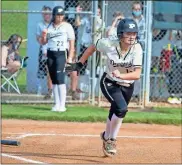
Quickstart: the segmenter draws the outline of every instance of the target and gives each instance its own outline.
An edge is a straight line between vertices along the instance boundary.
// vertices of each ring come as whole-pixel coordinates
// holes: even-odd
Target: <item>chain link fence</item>
[[[46,57],[43,52],[43,48],[40,46],[36,40],[36,37],[38,24],[48,17],[46,14],[42,14],[42,8],[46,8],[46,11],[47,7],[54,8],[47,5],[42,5],[39,10],[28,10],[28,3],[20,3],[18,10],[9,9],[10,2],[4,2],[2,6],[2,44],[7,41],[9,37],[13,34],[18,34],[23,37],[23,41],[19,49],[19,54],[23,59],[26,55],[30,57],[27,61],[27,66],[21,69],[21,73],[15,76],[15,80],[11,79],[9,83],[13,85],[12,86],[7,83],[1,88],[2,94],[2,102],[27,103],[53,103],[52,91],[48,89],[51,88],[51,84],[47,69],[46,62]],[[65,20],[71,24],[74,28],[76,37],[75,44],[76,51],[74,60],[77,61],[84,52],[87,46],[83,42],[83,37],[79,37],[85,33],[89,36],[87,43],[88,42],[92,43],[92,31],[93,14],[92,10],[93,2],[89,1],[67,1],[60,5],[64,6],[66,11]],[[91,77],[91,60],[89,59],[84,68],[77,77],[77,73],[72,74],[68,74],[66,78],[67,92],[67,101],[74,103],[88,103],[90,98]],[[76,19],[78,15],[76,15],[76,7],[79,5],[82,10],[79,14],[79,19],[82,23],[84,18],[84,20],[87,21],[86,32],[81,27],[76,25]],[[72,86],[77,84],[76,90],[76,94],[72,92]],[[1,73],[8,79],[11,74],[7,75],[5,73]],[[2,77],[1,85],[7,80]],[[31,19],[36,19],[36,23],[32,24]],[[32,45],[37,45],[33,47],[37,50],[32,50]],[[30,33],[30,28],[34,29]],[[13,83],[17,81],[17,86]],[[22,93],[19,94],[16,89]],[[51,98],[46,95],[50,94]]]
[[[173,104],[181,104],[182,88],[182,46],[181,48],[182,42],[182,31],[178,30],[165,30],[153,29],[153,33],[152,54],[151,77],[151,89],[150,98],[152,102],[156,101],[161,102],[167,102]]]
[[[29,56],[27,66],[22,69],[21,72],[17,78],[17,83],[21,94],[18,94],[14,89],[10,87],[8,92],[8,86],[4,86],[7,90],[2,89],[2,102],[31,103],[53,103],[53,98],[52,97],[48,99],[44,98],[49,92],[48,88],[51,86],[48,82],[48,77],[46,63],[46,58],[40,52],[40,47],[36,40],[36,30],[37,24],[43,20],[41,8],[45,5],[42,5],[37,11],[37,7],[28,10],[28,2],[21,3],[9,1],[4,1],[2,4],[3,11],[1,11],[2,17],[2,41],[6,41],[13,33],[19,34],[24,38],[19,50],[20,57]],[[150,92],[149,94],[151,103],[168,102],[175,102],[176,96],[179,104],[182,91],[181,85],[182,83],[182,52],[181,43],[182,35],[181,31],[152,29],[153,33],[152,46],[151,69],[150,74]],[[93,42],[94,35],[96,35],[96,39],[100,38],[102,32],[102,37],[106,37],[108,27],[112,24],[114,12],[121,12],[125,18],[132,18],[132,7],[133,1],[100,1],[98,6],[101,6],[101,19],[98,17],[93,17],[94,6],[92,1],[83,1],[60,1],[61,5],[65,7],[66,11],[66,19],[74,28],[76,37],[75,48],[76,48],[75,61],[79,59],[89,44]],[[106,70],[106,57],[98,53],[96,55],[96,59],[90,58],[78,77],[77,74],[67,75],[67,79],[66,83],[67,87],[67,103],[90,103],[92,100],[92,87],[95,91],[94,97],[96,105],[103,106],[107,106],[109,105],[107,101],[101,93],[99,84],[101,75]],[[143,105],[144,93],[144,80],[145,72],[143,71],[140,80],[136,81],[134,93],[130,105],[136,107],[140,107]],[[139,38],[144,50],[143,56],[147,56],[147,50],[146,46],[147,40],[147,34],[150,29],[146,29],[145,23],[147,19],[146,12],[147,8],[146,1],[140,1],[142,7],[143,23],[142,21],[139,27],[139,31],[144,35]],[[78,6],[82,9],[79,15],[81,21],[85,20],[86,24],[86,34],[83,34],[83,30],[82,26],[75,25],[77,16],[76,9]],[[78,79],[78,84],[76,88],[76,95],[73,95],[72,86]],[[92,77],[93,65],[92,60],[95,60],[95,77]],[[96,30],[94,33],[93,22],[96,18]],[[35,18],[34,25],[29,21]],[[2,79],[1,84],[5,81]]]

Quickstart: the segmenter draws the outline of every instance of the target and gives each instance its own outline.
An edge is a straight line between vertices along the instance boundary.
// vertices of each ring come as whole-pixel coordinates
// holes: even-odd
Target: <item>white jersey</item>
[[[96,44],[96,49],[101,52],[103,52],[106,56],[107,54],[107,59],[106,68],[107,78],[114,81],[126,83],[132,83],[135,81],[133,80],[124,80],[114,77],[113,78],[112,72],[115,70],[119,70],[121,74],[122,73],[126,73],[134,71],[135,68],[137,67],[141,67],[142,65],[142,58],[143,52],[140,44],[136,43],[138,44],[133,45],[126,55],[124,57],[121,55],[121,51],[120,47],[119,42],[118,40],[112,40],[108,38],[103,38],[99,40],[98,40]]]
[[[57,27],[55,28],[53,25],[53,23],[49,26],[47,35],[48,40],[48,44],[47,45],[48,49],[57,51],[59,49],[61,51],[66,51],[64,50],[68,49],[68,42],[69,40],[73,40],[75,39],[75,35],[74,30],[71,24],[65,22],[63,23]]]

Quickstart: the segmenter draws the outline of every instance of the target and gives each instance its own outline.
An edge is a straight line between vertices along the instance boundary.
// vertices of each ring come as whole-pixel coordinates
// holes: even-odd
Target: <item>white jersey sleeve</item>
[[[96,50],[101,52],[105,53],[109,50],[110,44],[108,39],[106,38],[101,38],[100,40],[99,38],[95,44]]]
[[[96,50],[104,53],[109,53],[107,52],[111,51],[112,48],[117,46],[119,42],[116,40],[111,40],[108,38],[101,38],[100,40],[99,38],[95,44]]]
[[[142,67],[143,52],[142,48],[140,44],[136,44],[135,47],[135,52],[134,59],[133,63],[134,67]]]
[[[68,40],[74,40],[75,38],[75,33],[73,28],[71,24],[68,23],[67,26],[67,32]]]

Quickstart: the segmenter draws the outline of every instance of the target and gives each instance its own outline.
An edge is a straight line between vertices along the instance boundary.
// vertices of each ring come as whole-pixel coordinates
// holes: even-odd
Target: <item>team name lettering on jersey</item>
[[[110,64],[114,66],[112,67],[127,67],[125,68],[130,67],[134,64],[131,62],[125,62],[117,63],[113,61],[115,60],[110,60]]]
[[[62,32],[59,32],[55,33],[48,33],[48,39],[54,38],[57,37],[62,36],[64,34]]]

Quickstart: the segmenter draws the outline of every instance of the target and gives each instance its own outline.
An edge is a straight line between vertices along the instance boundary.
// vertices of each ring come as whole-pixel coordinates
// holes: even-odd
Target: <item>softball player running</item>
[[[71,63],[66,67],[66,71],[80,70],[83,66],[84,63],[96,50],[102,52],[107,55],[107,65],[106,63],[107,68],[105,73],[104,73],[100,82],[100,86],[103,94],[111,104],[110,111],[108,117],[105,131],[101,133],[101,138],[103,141],[103,151],[106,156],[111,156],[115,154],[117,150],[116,147],[116,138],[118,134],[122,121],[126,114],[128,110],[127,106],[132,96],[133,91],[134,87],[134,81],[140,78],[142,67],[142,50],[141,46],[137,41],[138,28],[136,22],[131,19],[124,19],[119,22],[117,28],[117,32],[118,40],[112,40],[108,38],[103,38],[97,41],[95,45],[91,45],[85,52],[81,59],[76,63]]]
[[[47,63],[50,75],[53,85],[53,93],[54,97],[55,105],[52,109],[52,111],[57,111],[62,112],[66,110],[65,105],[66,99],[66,95],[65,74],[65,68],[66,62],[71,62],[74,55],[74,49],[75,35],[72,25],[64,21],[64,12],[65,14],[63,7],[59,6],[57,6],[53,9],[52,22],[49,27],[45,30],[44,31],[42,35],[42,41],[45,45],[47,42],[47,56],[48,58]],[[68,60],[67,57],[67,51],[68,45],[69,43]]]

